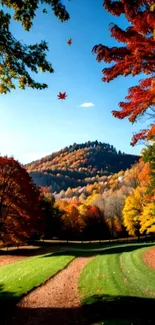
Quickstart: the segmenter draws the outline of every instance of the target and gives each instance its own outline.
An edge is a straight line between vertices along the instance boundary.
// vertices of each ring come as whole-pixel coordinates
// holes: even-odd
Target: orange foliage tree
[[[130,88],[126,97],[127,102],[120,102],[119,105],[121,109],[120,111],[113,111],[113,116],[122,119],[128,117],[129,121],[133,123],[140,117],[147,114],[152,118],[152,122],[147,129],[142,130],[137,134],[134,135],[130,144],[135,145],[139,139],[151,139],[155,137],[154,113],[155,109],[154,107],[155,101],[155,61],[154,57],[155,53],[155,5],[153,0],[123,0],[119,1],[111,0],[104,0],[104,7],[113,15],[119,16],[124,14],[130,25],[124,30],[116,25],[114,25],[110,28],[111,34],[117,41],[125,44],[125,46],[114,47],[110,48],[101,44],[94,46],[93,51],[97,55],[97,59],[99,62],[102,60],[109,64],[113,62],[115,63],[108,68],[103,69],[104,76],[102,80],[108,82],[116,78],[117,76],[122,75],[126,76],[130,74],[134,76],[144,73],[149,77],[140,81],[139,85]]]
[[[39,200],[40,196],[40,192],[25,169],[15,160],[12,158],[4,157],[0,157],[0,238],[4,241],[13,241],[22,240],[30,237],[33,233],[38,231],[42,215]]]
[[[61,215],[61,236],[62,236],[68,239],[70,238],[74,238],[79,235],[78,234],[80,230],[80,226],[79,221],[80,221],[79,216],[79,212],[78,208],[77,203],[76,201],[70,202],[66,200],[57,200],[56,204],[56,208],[57,206],[59,210]]]

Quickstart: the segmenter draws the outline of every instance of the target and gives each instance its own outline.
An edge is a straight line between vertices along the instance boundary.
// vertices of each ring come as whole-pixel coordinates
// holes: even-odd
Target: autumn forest
[[[154,161],[153,161],[155,146],[153,145],[143,150],[142,157],[127,155],[118,151],[108,144],[103,144],[96,141],[79,145],[75,144],[56,153],[22,167],[14,158],[0,157],[1,171],[0,175],[1,179],[1,239],[5,242],[18,242],[29,239],[48,239],[57,238],[61,239],[84,240],[118,238],[130,236],[138,236],[144,234],[153,234],[155,230],[154,219]]]
[[[143,143],[143,149],[140,156],[117,151],[113,145],[95,140],[79,144],[75,143],[59,151],[27,164],[20,164],[16,159],[6,156],[0,156],[0,240],[4,243],[12,243],[23,242],[29,239],[49,239],[53,238],[79,240],[108,239],[151,234],[155,234],[155,127],[154,123],[155,101],[155,81],[154,77],[155,67],[155,5],[153,0],[116,1],[104,0],[104,10],[114,16],[124,15],[130,25],[124,30],[114,23],[110,27],[111,38],[117,40],[117,46],[109,47],[103,44],[94,45],[92,51],[98,62],[103,61],[107,66],[102,70],[103,82],[110,82],[120,76],[140,76],[139,84],[130,87],[124,101],[119,102],[119,110],[112,110],[113,116],[122,120],[126,117],[133,124],[140,120],[147,121],[147,126],[131,136],[131,145],[135,146],[138,142]],[[0,93],[5,95],[19,87],[24,91],[28,88],[43,91],[49,85],[35,80],[34,75],[40,71],[54,73],[51,63],[47,59],[46,54],[48,47],[47,43],[43,41],[39,44],[27,45],[16,39],[10,30],[11,15],[0,9],[0,27],[1,39],[0,58]],[[2,5],[14,12],[13,19],[22,24],[23,28],[27,31],[31,29],[39,1],[2,1]],[[55,16],[63,22],[70,19],[67,9],[60,1],[41,1],[41,3],[50,6]],[[66,92],[59,92],[57,100],[63,103],[70,100]],[[72,39],[68,38],[67,46],[72,47]],[[48,13],[43,8],[43,14]]]
[[[0,94],[1,98],[0,113],[0,318],[1,325],[155,325],[155,293],[155,0],[0,0]]]

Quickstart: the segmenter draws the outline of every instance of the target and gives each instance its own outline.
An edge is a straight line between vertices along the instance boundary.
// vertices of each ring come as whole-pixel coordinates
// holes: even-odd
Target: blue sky
[[[38,11],[34,24],[30,32],[25,32],[19,23],[12,22],[11,30],[18,39],[22,40],[26,43],[31,43],[38,42],[44,39],[48,42],[49,46],[48,58],[52,63],[55,73],[51,74],[45,73],[36,75],[36,79],[48,83],[48,89],[40,91],[29,89],[28,88],[24,91],[18,89],[6,95],[1,95],[0,114],[0,151],[1,155],[12,155],[22,163],[26,163],[51,153],[75,142],[79,143],[96,140],[109,143],[113,145],[119,150],[133,154],[139,154],[143,146],[138,145],[134,148],[130,146],[130,140],[133,133],[144,127],[141,123],[133,125],[126,120],[122,121],[112,117],[111,111],[118,108],[118,102],[124,99],[128,88],[136,84],[140,77],[119,77],[108,84],[101,81],[104,63],[98,63],[95,56],[91,52],[94,45],[101,43],[110,46],[117,45],[116,41],[110,38],[109,27],[110,22],[117,23],[124,28],[127,24],[125,18],[114,17],[105,11],[102,5],[103,0],[89,0],[89,6],[88,1],[78,0],[64,1],[71,16],[71,18],[68,22],[62,23],[57,19],[49,9],[47,15],[42,13],[42,10]],[[69,97],[64,101],[60,101],[56,98],[59,91],[63,92],[66,91]],[[94,106],[88,107],[80,107],[85,103],[93,103]],[[68,47],[67,40],[72,37],[73,44]]]

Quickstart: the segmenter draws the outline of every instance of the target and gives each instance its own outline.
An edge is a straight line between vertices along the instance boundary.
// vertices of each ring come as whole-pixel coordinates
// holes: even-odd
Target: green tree
[[[143,154],[143,158],[144,162],[149,162],[150,170],[150,181],[148,187],[148,194],[152,195],[154,198],[155,201],[155,142],[151,145],[149,145],[145,150],[144,148]]]
[[[60,0],[17,0],[19,1],[11,0],[1,0],[0,3],[2,5],[2,9],[0,11],[0,93],[5,94],[15,88],[17,87],[17,80],[21,89],[25,89],[26,86],[36,89],[43,89],[47,87],[47,84],[45,83],[36,82],[32,76],[31,72],[37,74],[39,70],[43,72],[47,71],[51,73],[54,71],[50,62],[46,58],[48,47],[47,43],[44,40],[37,44],[27,45],[16,39],[11,32],[10,29],[11,17],[15,20],[20,22],[25,30],[29,31],[33,23],[33,20],[36,14],[37,9],[44,5],[48,5],[52,10],[57,18],[63,22],[69,19],[69,15],[65,7]],[[6,13],[6,9],[13,9],[13,18],[10,13]],[[47,12],[44,7],[43,13]]]
[[[50,239],[54,237],[58,237],[60,234],[60,228],[61,218],[62,214],[58,207],[55,206],[55,198],[50,193],[46,194],[47,193],[42,193],[40,200],[40,204],[43,216],[43,224],[44,232],[43,230],[44,238],[46,239]]]

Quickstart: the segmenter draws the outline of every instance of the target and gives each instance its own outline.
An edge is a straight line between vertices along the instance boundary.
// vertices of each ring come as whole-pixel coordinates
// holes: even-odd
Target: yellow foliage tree
[[[89,195],[85,201],[85,205],[88,206],[94,205],[97,199],[100,198],[100,194],[99,194],[94,191],[93,191],[91,195]]]
[[[85,204],[80,204],[78,208],[79,212],[81,216],[85,215],[87,211],[87,205]]]
[[[143,211],[143,203],[144,191],[141,187],[137,187],[133,192],[133,193],[128,196],[125,201],[125,204],[123,210],[124,225],[126,228],[129,234],[133,236],[135,235],[139,235],[140,233],[140,226],[141,228],[140,221],[140,217]]]
[[[146,234],[155,233],[155,205],[152,201],[151,203],[149,203],[144,207],[142,215],[140,217],[140,226],[141,224],[140,232],[142,233],[146,232]]]

